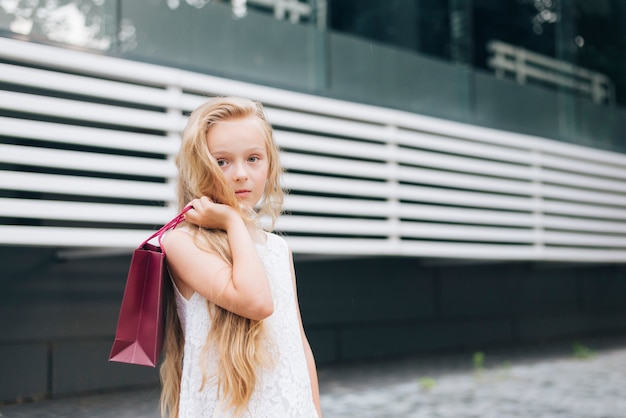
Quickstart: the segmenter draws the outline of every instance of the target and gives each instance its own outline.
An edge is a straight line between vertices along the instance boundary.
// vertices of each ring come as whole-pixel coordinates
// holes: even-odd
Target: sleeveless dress
[[[274,360],[272,368],[260,369],[256,386],[247,408],[241,416],[247,418],[319,418],[313,401],[309,374],[300,331],[290,267],[289,250],[284,239],[274,234],[266,233],[266,245],[257,245],[257,250],[266,268],[274,304],[274,313],[264,321],[267,338],[266,343]],[[204,418],[231,417],[232,413],[218,397],[215,375],[217,370],[217,352],[210,348],[206,358],[207,379],[201,391],[202,377],[200,358],[211,325],[207,302],[200,294],[194,293],[189,299],[185,299],[175,287],[177,310],[185,336],[179,410],[179,418]]]

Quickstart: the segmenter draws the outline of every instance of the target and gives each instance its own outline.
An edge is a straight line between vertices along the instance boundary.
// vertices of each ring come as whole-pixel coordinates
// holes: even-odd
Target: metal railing
[[[68,249],[131,249],[174,214],[174,157],[187,113],[212,95],[240,95],[264,102],[282,152],[285,186],[291,191],[277,229],[285,234],[295,253],[341,256],[388,255],[466,259],[589,262],[626,262],[626,156],[545,139],[468,125],[404,112],[286,91],[181,70],[8,39],[0,38],[0,83],[0,244],[58,247]]]
[[[285,20],[286,18],[293,23],[298,23],[302,17],[311,18],[314,10],[311,4],[297,0],[245,0],[244,3],[261,6],[271,9],[275,18],[279,20]]]
[[[488,51],[494,55],[488,59],[488,66],[494,69],[497,77],[502,78],[509,72],[519,84],[524,84],[528,81],[538,81],[574,91],[587,97],[600,104],[614,104],[615,99],[613,83],[605,74],[593,71],[556,59],[499,41],[490,41],[487,46]]]

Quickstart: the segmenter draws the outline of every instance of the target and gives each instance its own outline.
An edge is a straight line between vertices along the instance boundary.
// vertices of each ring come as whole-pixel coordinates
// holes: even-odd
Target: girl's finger
[[[185,220],[188,220],[192,218],[197,215],[197,210],[200,206],[199,201],[198,199],[194,199],[187,204],[187,206],[191,206],[191,209],[184,213],[184,216],[183,214]]]

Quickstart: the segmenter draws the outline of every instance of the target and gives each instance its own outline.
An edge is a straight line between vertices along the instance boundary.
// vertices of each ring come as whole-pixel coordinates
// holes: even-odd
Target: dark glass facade
[[[169,65],[255,83],[387,107],[622,152],[626,151],[626,24],[626,0],[294,0],[282,3],[263,0],[46,0],[16,1],[0,0],[0,30],[2,35],[93,50],[130,59]]]
[[[415,1],[401,0],[380,1],[376,0],[330,0],[329,5],[329,29],[350,34],[430,56],[464,64],[468,63],[477,68],[488,70],[489,51],[486,47],[491,40],[498,40],[534,52],[607,75],[615,85],[615,102],[621,106],[626,106],[626,28],[622,23],[626,18],[626,0],[601,0],[597,1],[575,0],[473,0],[459,1],[419,0]]]

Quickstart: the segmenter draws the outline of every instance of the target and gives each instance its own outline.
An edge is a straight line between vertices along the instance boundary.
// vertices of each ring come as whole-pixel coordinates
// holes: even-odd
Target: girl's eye
[[[251,162],[257,162],[259,159],[259,157],[257,156],[252,156],[247,159]]]
[[[217,162],[218,166],[222,167],[226,165],[227,163],[227,161],[223,159],[218,159]]]

